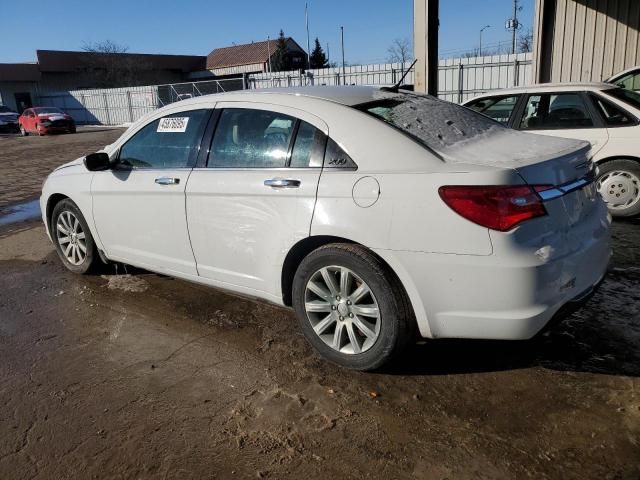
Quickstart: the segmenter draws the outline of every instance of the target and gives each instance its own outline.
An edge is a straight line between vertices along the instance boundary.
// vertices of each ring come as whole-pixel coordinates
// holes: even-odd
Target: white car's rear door
[[[204,109],[181,112],[155,120],[143,127],[120,148],[116,169],[95,173],[92,183],[93,215],[97,231],[109,258],[162,272],[193,275],[197,274],[188,234],[185,211],[185,190],[211,110]]]
[[[217,104],[215,132],[212,127],[210,149],[202,163],[191,174],[186,190],[188,227],[199,275],[221,285],[248,292],[259,291],[278,296],[280,289],[281,268],[286,254],[296,242],[308,236],[316,200],[317,187],[321,171],[327,126],[316,117],[298,110],[274,105],[242,102],[223,102]]]
[[[593,109],[589,105],[589,99],[581,92],[563,92],[555,94],[550,93],[534,94],[529,94],[522,117],[516,128],[526,132],[587,141],[591,143],[591,151],[589,155],[593,159],[609,140],[608,130],[593,113]]]

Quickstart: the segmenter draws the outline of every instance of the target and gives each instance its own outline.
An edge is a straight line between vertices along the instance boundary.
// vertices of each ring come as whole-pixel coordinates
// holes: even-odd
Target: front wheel
[[[398,279],[373,253],[358,245],[342,244],[331,244],[319,248],[307,256],[298,267],[293,284],[293,305],[304,334],[313,347],[325,358],[341,366],[358,370],[373,370],[388,362],[411,339],[413,315],[405,292]]]
[[[68,198],[59,202],[54,208],[51,220],[51,235],[58,255],[67,269],[75,273],[82,274],[89,272],[99,261],[95,244],[85,219],[76,204]]]
[[[22,136],[25,137],[29,135],[29,133],[28,133],[23,125],[20,125],[19,129]]]
[[[632,160],[622,159],[615,160],[599,165],[599,176],[597,180],[597,187],[599,192],[605,201],[612,216],[617,217],[632,217],[640,214],[640,163]]]

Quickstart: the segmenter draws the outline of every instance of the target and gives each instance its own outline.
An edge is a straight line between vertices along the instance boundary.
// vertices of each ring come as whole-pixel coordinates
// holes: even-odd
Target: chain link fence
[[[244,85],[243,79],[228,79],[149,86],[102,89],[92,89],[39,94],[39,105],[58,107],[73,117],[78,124],[125,125],[134,122],[146,114],[164,106],[178,101],[199,96],[243,89]]]

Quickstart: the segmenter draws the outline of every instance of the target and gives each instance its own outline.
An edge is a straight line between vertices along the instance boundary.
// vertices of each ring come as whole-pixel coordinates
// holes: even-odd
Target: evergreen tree
[[[279,37],[276,43],[276,49],[274,54],[272,63],[274,71],[288,71],[292,69],[292,64],[291,57],[288,50],[287,43],[287,38],[286,38],[283,30],[280,30]]]
[[[310,56],[310,69],[319,69],[328,67],[328,62],[324,51],[323,50],[318,38],[315,38],[315,45],[313,50]]]

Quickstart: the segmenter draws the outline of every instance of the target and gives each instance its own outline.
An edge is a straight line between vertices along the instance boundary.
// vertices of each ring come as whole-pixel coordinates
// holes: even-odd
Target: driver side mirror
[[[90,171],[103,171],[111,169],[111,164],[110,159],[108,154],[103,152],[98,152],[87,155],[84,159],[84,164],[86,168]]]

